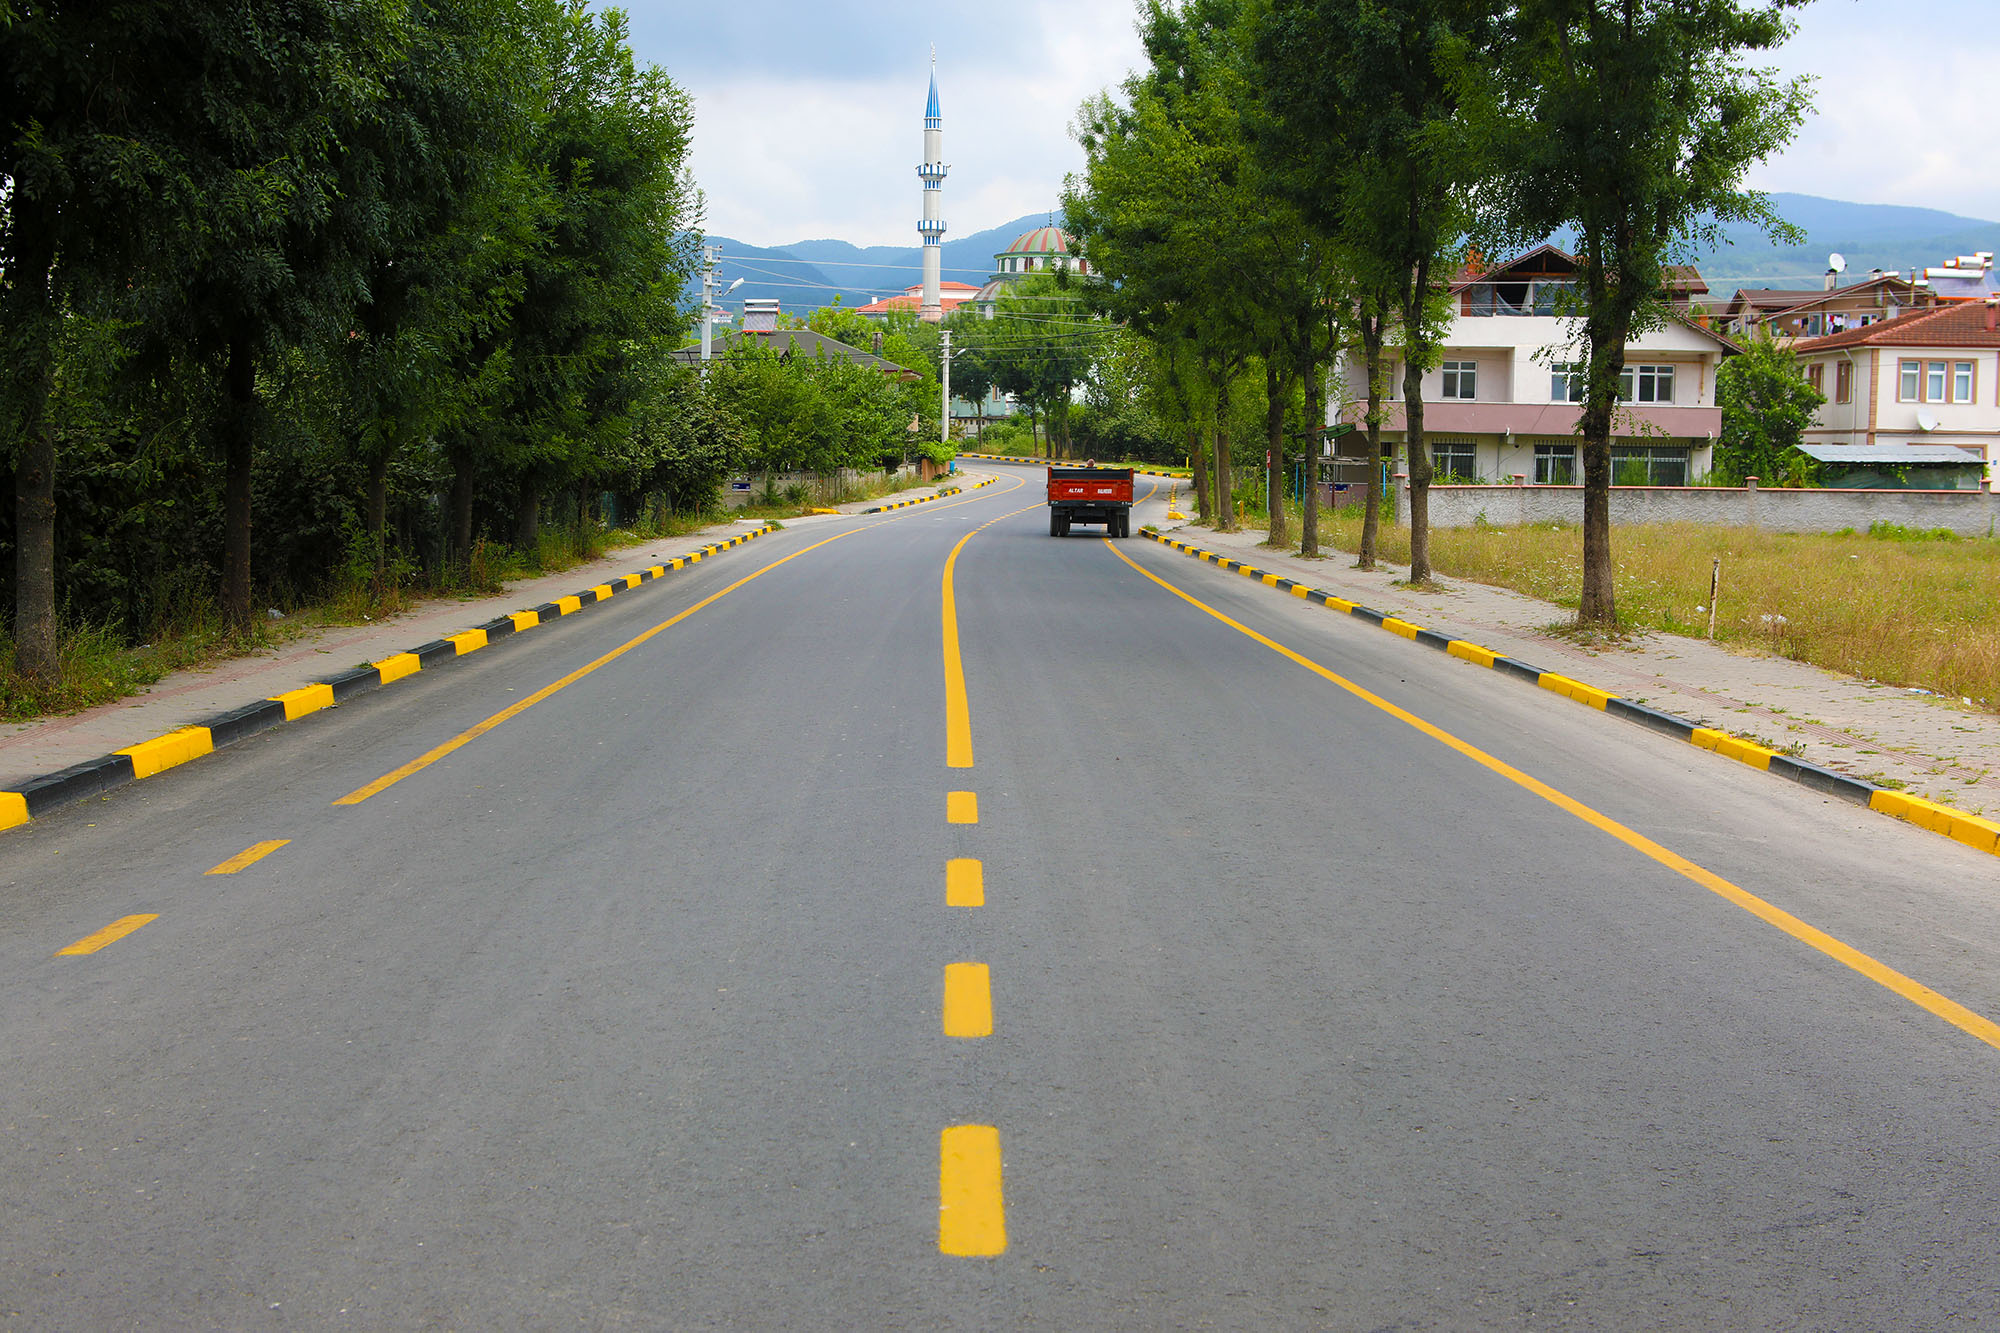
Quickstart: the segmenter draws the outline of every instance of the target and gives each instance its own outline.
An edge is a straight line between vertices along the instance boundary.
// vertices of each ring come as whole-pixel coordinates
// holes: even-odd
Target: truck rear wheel
[[[1049,532],[1051,537],[1055,537],[1061,535],[1060,530],[1060,521],[1059,514],[1053,508],[1050,512],[1049,523]]]

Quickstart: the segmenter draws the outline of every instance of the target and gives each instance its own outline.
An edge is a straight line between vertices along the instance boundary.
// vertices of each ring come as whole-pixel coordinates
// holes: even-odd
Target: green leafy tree
[[[1429,580],[1428,491],[1433,472],[1424,438],[1423,374],[1435,366],[1450,313],[1439,293],[1463,250],[1472,164],[1460,111],[1465,89],[1482,59],[1491,59],[1498,5],[1489,0],[1275,0],[1256,43],[1274,149],[1294,166],[1281,176],[1311,215],[1337,237],[1354,286],[1375,318],[1393,317],[1402,349],[1405,434],[1411,497],[1411,582]],[[1383,328],[1363,328],[1364,348],[1379,365]],[[1380,402],[1371,395],[1371,452],[1379,453]]]
[[[1740,485],[1751,475],[1770,485],[1812,485],[1817,478],[1817,465],[1799,448],[1826,396],[1803,378],[1796,354],[1767,336],[1750,343],[1744,354],[1727,359],[1717,372],[1716,397],[1723,417],[1715,451],[1715,469],[1721,480]]]
[[[1540,238],[1566,226],[1574,229],[1581,272],[1577,308],[1587,360],[1585,401],[1579,420],[1584,478],[1583,567],[1579,623],[1607,626],[1617,623],[1610,530],[1611,434],[1628,339],[1663,318],[1664,266],[1689,242],[1714,242],[1727,222],[1753,221],[1778,236],[1796,238],[1761,195],[1742,188],[1745,171],[1790,140],[1807,106],[1807,80],[1782,81],[1745,63],[1746,54],[1775,49],[1793,30],[1787,14],[1804,0],[1518,0],[1510,17],[1510,38],[1503,56],[1469,55],[1465,65],[1498,70],[1498,81],[1477,83],[1494,95],[1467,118],[1485,133],[1494,180],[1484,195],[1503,234]]]

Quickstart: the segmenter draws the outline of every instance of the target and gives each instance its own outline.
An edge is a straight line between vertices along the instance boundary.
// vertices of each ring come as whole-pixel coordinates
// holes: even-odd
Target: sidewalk
[[[203,721],[231,709],[296,690],[339,671],[387,658],[423,643],[593,587],[611,578],[658,565],[763,525],[763,520],[736,520],[714,524],[695,533],[628,546],[560,572],[514,582],[497,596],[434,599],[390,618],[361,625],[318,629],[273,649],[169,675],[141,694],[79,713],[0,725],[0,790],[16,790],[27,781]],[[840,506],[840,513],[783,520],[787,530],[831,523],[871,508],[934,496],[942,488],[971,484],[963,474],[888,497]],[[764,562],[754,552],[740,562],[746,574]]]
[[[2000,814],[2000,717],[1925,693],[1855,679],[1786,659],[1666,634],[1640,633],[1623,644],[1592,649],[1545,631],[1574,617],[1572,611],[1523,595],[1459,579],[1440,579],[1441,591],[1422,592],[1398,585],[1408,568],[1384,564],[1371,573],[1353,569],[1353,553],[1333,551],[1316,561],[1264,547],[1262,526],[1230,534],[1174,523],[1159,530],[1178,539],[1577,679],[1609,692],[1792,753],[1809,762],[1989,817]]]

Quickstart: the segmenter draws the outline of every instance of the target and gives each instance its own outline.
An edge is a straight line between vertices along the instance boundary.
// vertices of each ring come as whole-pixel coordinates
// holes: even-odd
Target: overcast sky
[[[1019,0],[1001,7],[955,0],[743,0],[689,4],[634,0],[628,8],[638,55],[666,68],[697,102],[693,170],[708,200],[707,230],[762,246],[835,236],[859,244],[915,244],[920,204],[917,176],[930,45],[935,42],[948,164],[944,210],[951,236],[964,236],[1055,205],[1064,175],[1082,164],[1068,128],[1082,99],[1119,82],[1140,59],[1130,0]],[[2000,0],[1813,0],[1777,61],[1784,73],[1817,75],[1817,109],[1788,151],[1755,171],[1755,186],[1856,201],[1935,207],[1977,218],[2000,219],[2000,154],[1989,110],[2000,69]]]

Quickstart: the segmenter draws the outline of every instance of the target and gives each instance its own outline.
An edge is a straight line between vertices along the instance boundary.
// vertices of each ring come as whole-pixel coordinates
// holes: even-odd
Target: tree
[[[1817,464],[1798,448],[1826,396],[1803,378],[1794,352],[1765,335],[1753,341],[1742,355],[1726,359],[1717,373],[1716,396],[1723,417],[1715,451],[1715,470],[1721,479],[1740,485],[1751,475],[1770,485],[1811,484],[1817,477]]]
[[[1423,374],[1434,367],[1449,313],[1440,291],[1463,249],[1470,164],[1459,106],[1480,59],[1489,59],[1497,7],[1493,0],[1274,0],[1255,45],[1273,137],[1285,154],[1307,168],[1286,173],[1307,208],[1339,239],[1354,284],[1383,316],[1394,315],[1402,348],[1405,431],[1411,498],[1411,583],[1429,581],[1428,491],[1433,471],[1424,439]],[[1371,450],[1379,451],[1379,405],[1371,403]],[[1380,329],[1364,342],[1374,362],[1380,355]],[[1364,561],[1372,563],[1372,546],[1364,546]],[[1474,50],[1480,57],[1453,59]]]
[[[379,573],[388,557],[385,536],[389,469],[399,453],[453,424],[491,431],[505,362],[471,357],[475,339],[491,337],[520,292],[520,265],[549,207],[549,197],[526,160],[536,126],[527,35],[514,0],[419,0],[405,56],[390,74],[383,106],[346,147],[378,193],[381,225],[366,262],[366,282],[347,337],[336,342],[366,473],[365,521]]]
[[[1587,350],[1586,395],[1578,427],[1584,470],[1584,547],[1579,624],[1609,626],[1617,623],[1610,535],[1611,433],[1628,338],[1663,318],[1664,268],[1680,244],[1717,239],[1723,224],[1749,220],[1780,236],[1794,236],[1761,195],[1741,188],[1746,170],[1790,140],[1807,106],[1807,80],[1777,81],[1771,73],[1745,67],[1744,53],[1773,49],[1793,31],[1786,14],[1805,0],[1518,0],[1507,52],[1497,63],[1498,81],[1477,83],[1494,97],[1468,118],[1485,131],[1496,176],[1488,197],[1501,233],[1536,238],[1573,227],[1580,265],[1581,338]]]
[[[1068,414],[1074,391],[1090,372],[1094,341],[1103,332],[1088,315],[1080,291],[1054,276],[1036,275],[1010,285],[996,303],[996,312],[982,338],[979,354],[997,388],[1027,402],[1048,418],[1050,458],[1069,458]]]
[[[252,473],[264,419],[258,372],[292,349],[341,336],[365,286],[366,256],[380,241],[380,197],[350,145],[366,135],[409,37],[409,14],[392,0],[362,6],[338,0],[304,0],[260,10],[257,23],[247,22],[236,0],[189,0],[123,54],[118,74],[146,91],[127,131],[150,146],[165,168],[164,215],[137,294],[143,342],[156,362],[156,372],[207,378],[220,392],[205,433],[223,462],[223,606],[226,620],[238,634],[248,633],[251,608]]]
[[[65,322],[83,310],[102,318],[121,298],[161,217],[167,172],[148,112],[152,92],[145,54],[170,37],[181,7],[158,0],[83,3],[79,0],[27,0],[0,16],[0,80],[10,94],[0,101],[0,347],[9,371],[0,381],[0,444],[12,459],[15,483],[15,642],[20,669],[46,682],[56,671],[56,430],[48,408]]]

